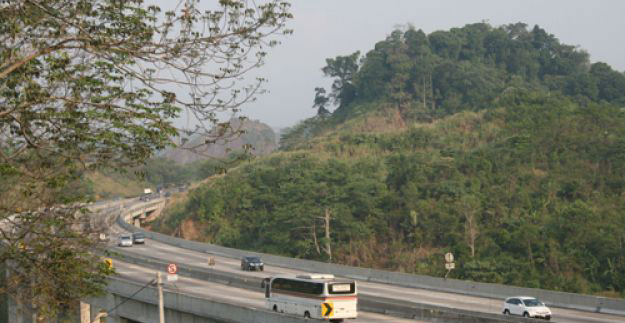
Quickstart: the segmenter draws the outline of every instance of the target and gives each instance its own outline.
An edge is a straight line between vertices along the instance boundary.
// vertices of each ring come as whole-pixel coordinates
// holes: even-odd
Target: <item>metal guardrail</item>
[[[445,279],[435,277],[394,272],[333,264],[301,259],[297,259],[236,249],[181,239],[137,228],[145,233],[147,238],[171,245],[200,252],[234,258],[239,258],[243,256],[257,255],[262,257],[265,263],[281,267],[314,272],[330,272],[337,275],[366,281],[418,288],[498,299],[519,295],[531,295],[539,298],[551,306],[593,312],[625,316],[625,299],[619,299],[522,287],[449,279]],[[130,226],[119,218],[118,223],[127,230]]]
[[[418,303],[376,296],[359,294],[359,310],[403,318],[442,322],[458,322],[503,323],[530,322],[530,320],[519,317],[504,316],[499,314],[486,313]],[[262,277],[252,277],[236,273],[222,271],[210,268],[181,264],[178,267],[178,274],[182,276],[205,281],[209,281],[234,287],[256,291],[260,293],[264,290],[261,287]],[[161,259],[145,255],[139,256],[120,249],[114,257],[126,262],[157,270],[161,270],[166,267],[168,263]]]

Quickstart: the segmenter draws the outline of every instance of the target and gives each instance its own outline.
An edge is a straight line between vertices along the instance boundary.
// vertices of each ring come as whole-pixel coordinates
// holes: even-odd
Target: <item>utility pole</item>
[[[159,323],[165,323],[164,314],[164,306],[163,293],[162,284],[163,286],[162,280],[161,273],[159,270],[157,273],[157,282],[158,296],[159,316]]]

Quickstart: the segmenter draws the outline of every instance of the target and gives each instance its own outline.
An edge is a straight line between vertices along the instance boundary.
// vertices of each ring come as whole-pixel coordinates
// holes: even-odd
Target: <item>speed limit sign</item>
[[[176,264],[172,263],[167,266],[167,270],[168,274],[169,274],[173,275],[177,273],[177,268]]]
[[[454,257],[452,253],[451,252],[447,252],[449,253],[446,253],[444,257],[445,257],[446,264],[447,263],[453,263],[454,261]]]

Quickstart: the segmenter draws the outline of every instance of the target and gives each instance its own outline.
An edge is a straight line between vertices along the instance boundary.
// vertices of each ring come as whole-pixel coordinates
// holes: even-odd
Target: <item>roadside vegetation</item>
[[[231,124],[219,120],[219,115],[236,115],[241,105],[256,98],[266,80],[259,75],[243,77],[262,64],[270,48],[278,44],[280,37],[291,33],[286,24],[292,17],[289,3],[281,0],[251,1],[219,1],[205,6],[196,0],[168,1],[164,9],[140,0],[29,0],[0,2],[0,204],[1,264],[7,264],[8,278],[0,286],[0,298],[8,294],[18,303],[15,320],[20,322],[32,312],[34,322],[51,322],[80,299],[104,294],[109,275],[114,273],[94,251],[101,247],[96,238],[99,228],[93,228],[82,205],[93,200],[96,183],[83,179],[87,174],[140,167],[158,151],[176,145],[174,138],[187,138],[195,134],[210,135],[202,144],[222,141]],[[194,128],[178,128],[174,120],[185,114]]]
[[[590,63],[587,52],[561,43],[544,29],[518,24],[496,27],[481,23],[428,34],[412,28],[394,31],[363,56],[358,53],[329,59],[322,72],[334,80],[331,90],[315,89],[314,106],[318,114],[283,133],[280,152],[242,164],[190,192],[186,204],[180,204],[154,225],[167,234],[180,229],[181,223],[192,221],[201,232],[197,239],[232,247],[310,259],[438,276],[444,276],[443,253],[452,251],[458,262],[450,277],[470,280],[623,297],[625,278],[625,148],[625,75],[602,63]]]

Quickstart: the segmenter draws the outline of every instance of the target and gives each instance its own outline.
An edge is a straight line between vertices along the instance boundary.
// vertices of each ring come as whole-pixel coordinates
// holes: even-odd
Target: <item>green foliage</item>
[[[538,26],[530,30],[523,23],[494,28],[481,23],[428,34],[415,30],[395,31],[365,55],[351,79],[355,97],[343,103],[329,116],[306,119],[282,135],[281,152],[234,169],[222,178],[191,192],[190,202],[172,214],[176,220],[189,219],[200,222],[210,241],[234,247],[327,261],[323,248],[326,241],[322,218],[328,210],[331,214],[332,259],[345,264],[375,267],[440,276],[444,275],[443,255],[451,250],[457,258],[457,268],[451,275],[457,278],[586,293],[605,292],[625,294],[625,199],[625,111],[625,76],[602,63],[589,64],[587,53],[561,43]],[[399,112],[401,128],[374,132],[368,122],[390,111]]]
[[[96,243],[83,224],[92,222],[78,216],[79,203],[88,201],[94,192],[91,183],[80,179],[88,171],[138,166],[160,150],[172,144],[172,138],[191,132],[210,132],[213,125],[219,123],[217,112],[238,113],[240,105],[254,97],[264,80],[257,77],[250,85],[241,83],[246,72],[262,64],[267,48],[277,43],[273,35],[290,33],[285,24],[291,17],[288,2],[278,0],[256,1],[218,1],[210,11],[198,9],[198,0],[185,0],[177,7],[163,13],[158,6],[144,4],[142,0],[31,0],[9,2],[0,7],[0,179],[0,221],[5,222],[11,215],[20,214],[23,218],[0,228],[3,243],[11,246],[0,251],[0,262],[15,264],[8,289],[21,303],[32,305],[38,321],[51,320],[62,307],[102,290],[106,273],[97,268],[97,257],[91,253]],[[184,110],[197,118],[202,127],[194,129],[177,129],[172,121]],[[177,175],[168,172],[158,180],[170,180]],[[37,252],[33,254],[18,249],[19,244]],[[181,93],[190,94],[178,98],[172,88]],[[210,137],[218,141],[222,133]],[[62,212],[55,211],[60,207],[67,208]]]
[[[327,64],[323,69],[324,75],[334,78],[331,96],[339,106],[325,122],[315,124],[310,132],[317,133],[324,129],[332,128],[338,123],[354,118],[363,104],[374,101],[390,102],[397,106],[404,121],[428,121],[462,111],[489,108],[511,92],[540,90],[561,93],[571,97],[578,103],[605,102],[619,106],[625,106],[625,75],[600,62],[591,64],[587,53],[573,46],[560,43],[558,39],[538,26],[529,29],[522,23],[494,27],[486,23],[477,23],[445,31],[436,31],[428,35],[411,27],[407,31],[395,30],[384,40],[379,42],[357,62],[359,52],[326,60]],[[291,139],[297,138],[297,133],[291,133]],[[298,139],[306,142],[306,136]]]
[[[329,97],[333,99],[334,103],[340,106],[348,104],[354,99],[355,93],[355,89],[352,83],[353,78],[358,69],[358,60],[360,56],[360,52],[358,51],[346,56],[338,56],[335,58],[330,58],[326,59],[326,66],[321,69],[325,76],[334,77],[335,79],[332,85],[332,90]]]
[[[314,244],[323,244],[323,212],[327,207],[332,211],[331,236],[335,258],[345,263],[404,270],[441,276],[441,258],[446,251],[454,252],[458,263],[453,275],[458,278],[587,293],[608,290],[623,292],[625,274],[624,217],[621,213],[625,191],[625,156],[621,139],[625,134],[625,113],[608,105],[596,104],[582,106],[564,97],[525,92],[502,100],[503,107],[480,113],[465,113],[442,119],[433,127],[414,127],[397,134],[347,134],[324,155],[314,155],[304,151],[278,154],[232,170],[225,178],[191,192],[190,202],[176,213],[177,218],[190,218],[205,224],[213,242],[234,247],[321,260],[327,259]],[[364,149],[367,153],[348,159],[341,158],[340,149]],[[368,250],[373,240],[373,248],[389,247],[385,252]]]

